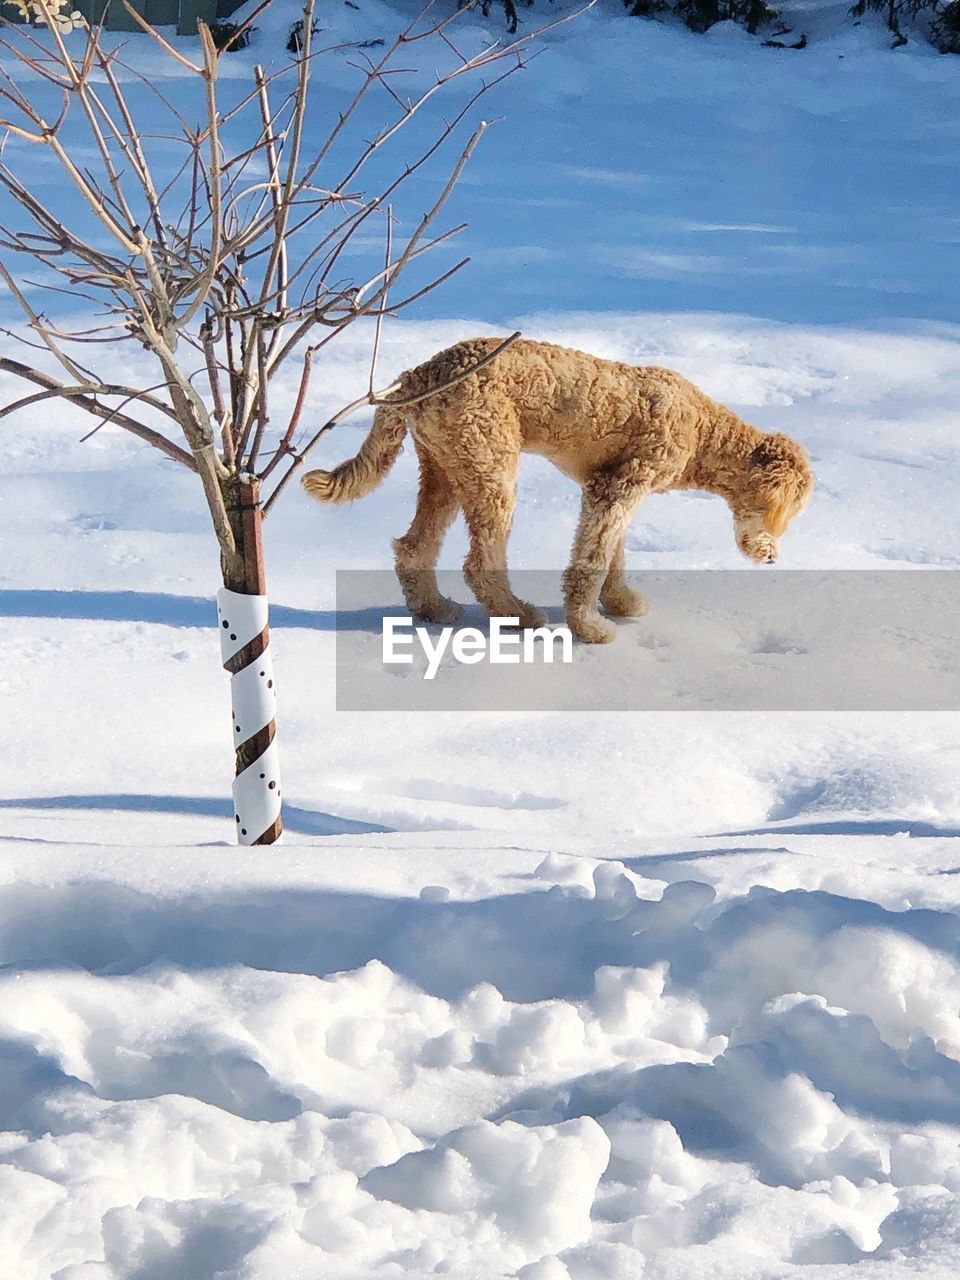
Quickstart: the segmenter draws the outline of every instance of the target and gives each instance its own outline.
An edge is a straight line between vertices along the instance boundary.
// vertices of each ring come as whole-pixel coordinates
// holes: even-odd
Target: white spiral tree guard
[[[236,750],[255,757],[234,779],[233,792],[237,837],[240,844],[253,845],[278,824],[281,810],[281,789],[278,752],[275,737],[276,696],[269,643],[268,604],[266,595],[241,594],[223,587],[217,593],[219,629],[223,665],[230,672],[234,746]]]

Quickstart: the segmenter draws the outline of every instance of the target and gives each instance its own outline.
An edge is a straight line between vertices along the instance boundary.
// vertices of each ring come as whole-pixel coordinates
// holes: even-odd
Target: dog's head
[[[806,505],[813,489],[814,479],[808,455],[804,447],[783,434],[769,434],[750,453],[744,487],[732,503],[735,519],[737,545],[743,554],[757,563],[773,564],[777,557],[779,540],[792,520]]]

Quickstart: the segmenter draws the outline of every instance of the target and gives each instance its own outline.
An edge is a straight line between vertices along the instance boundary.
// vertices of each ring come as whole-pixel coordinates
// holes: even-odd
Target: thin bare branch
[[[137,176],[148,201],[153,228],[157,243],[163,249],[167,248],[167,239],[163,225],[161,199],[156,187],[142,144],[141,138],[114,71],[112,58],[100,56],[98,60],[98,66],[107,82],[124,126],[124,135],[115,129],[114,134],[131,163],[135,165]],[[114,127],[112,120],[96,95],[92,94],[92,100]]]
[[[250,28],[257,17],[272,4],[274,0],[263,0],[238,26],[219,52],[224,53],[228,52]]]
[[[471,262],[471,258],[467,257],[459,261],[446,271],[413,293],[397,302],[391,304],[389,308],[389,314],[394,315],[419,300],[445,283]]]
[[[448,199],[464,168],[488,126],[488,122],[482,121],[475,130],[466,146],[463,150],[438,199],[423,217],[408,242],[395,267],[386,281],[381,292],[385,292],[391,283],[404,269],[411,258],[424,234],[436,218]],[[465,261],[447,273],[446,279],[469,260]]]
[[[81,438],[80,443],[85,443],[105,426],[109,425],[126,406],[136,400],[140,400],[150,404],[152,399],[148,393],[167,384],[157,384],[157,386],[148,388],[146,392],[132,389],[116,408],[110,411],[104,419],[100,422],[89,432]]]
[[[78,381],[84,381],[83,372],[63,351],[55,341],[19,288],[16,282],[4,264],[0,261],[0,276],[27,317],[31,327],[39,336],[47,348],[71,377]]]
[[[381,301],[377,311],[373,342],[372,347],[368,383],[368,394],[373,397],[377,363],[382,333],[383,321],[388,301],[390,276],[382,293]],[[388,206],[386,213],[385,266],[384,270],[388,273],[392,258],[393,220],[392,209]]]
[[[275,219],[279,221],[281,213],[281,194],[279,186],[279,170],[280,158],[277,141],[274,131],[274,118],[271,114],[267,84],[262,67],[258,65],[253,69],[258,91],[262,125],[270,173],[269,188]],[[280,311],[286,310],[288,299],[288,236],[284,234],[277,262],[277,288],[276,305]],[[264,359],[264,377],[280,338],[281,330],[277,328],[271,335]]]
[[[262,326],[256,330],[256,353],[258,394],[256,398],[256,425],[249,453],[243,469],[252,474],[256,472],[257,460],[264,434],[269,418],[268,412],[266,358],[266,346]]]
[[[304,351],[303,365],[295,404],[286,430],[273,457],[262,472],[261,480],[266,480],[286,454],[293,454],[292,444],[306,400],[314,359],[318,346],[311,346]]]
[[[129,16],[133,18],[142,29],[164,48],[166,52],[187,69],[199,76],[204,74],[203,69],[192,62],[183,55],[172,45],[126,0],[122,0],[123,5]]]
[[[209,386],[213,403],[213,414],[221,429],[221,438],[223,447],[225,464],[229,470],[233,470],[236,462],[235,444],[232,427],[232,419],[224,400],[220,376],[220,366],[217,360],[212,331],[212,318],[208,317],[201,331],[201,340]]]
[[[0,370],[10,373],[56,393],[84,410],[101,418],[110,415],[115,423],[159,450],[172,459],[194,471],[198,470],[196,463],[188,453],[153,429],[125,414],[112,412],[109,407],[101,404],[92,396],[74,390],[43,372],[6,357],[0,357]]]

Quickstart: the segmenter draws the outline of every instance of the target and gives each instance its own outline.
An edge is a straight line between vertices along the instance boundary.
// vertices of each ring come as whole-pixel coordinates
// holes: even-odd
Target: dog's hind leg
[[[441,469],[418,444],[417,451],[420,463],[420,477],[416,511],[408,532],[393,541],[396,572],[402,587],[407,606],[414,615],[426,621],[445,624],[453,623],[463,615],[462,606],[440,594],[435,570],[443,538],[456,516],[460,504],[452,485]]]
[[[600,616],[597,608],[598,598],[612,572],[616,584],[622,577],[622,566],[618,568],[615,559],[629,521],[641,500],[652,491],[655,481],[653,474],[635,460],[615,470],[595,472],[583,487],[582,507],[570,564],[564,575],[564,588],[568,624],[576,636],[585,642],[606,643],[615,638],[617,628]]]
[[[521,628],[529,628],[543,626],[547,617],[533,605],[518,598],[512,591],[507,574],[507,544],[516,502],[517,477],[519,457],[505,464],[492,476],[471,476],[468,484],[460,481],[459,494],[470,535],[470,548],[464,564],[464,576],[479,602],[485,607],[492,617],[517,617]]]
[[[626,534],[622,533],[618,541],[607,575],[600,592],[599,600],[605,611],[612,616],[637,617],[644,615],[647,611],[647,602],[642,594],[628,585],[625,575],[625,546]]]

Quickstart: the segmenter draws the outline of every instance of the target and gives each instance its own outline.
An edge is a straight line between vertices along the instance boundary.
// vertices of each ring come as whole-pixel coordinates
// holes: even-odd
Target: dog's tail
[[[456,344],[400,376],[395,388],[407,402],[406,407],[384,403],[377,409],[371,430],[356,456],[329,471],[315,470],[304,475],[301,482],[306,492],[321,502],[341,503],[365,496],[380,484],[398,456],[410,422],[416,430],[416,410],[411,406],[419,399],[435,395],[443,397],[443,388],[453,386],[481,369],[514,339],[503,342],[489,338],[479,338]]]
[[[360,498],[371,492],[380,484],[395,461],[401,449],[407,430],[406,416],[402,410],[382,405],[377,409],[372,427],[356,456],[340,464],[331,471],[313,470],[304,475],[301,482],[305,491],[321,502],[340,503]]]

